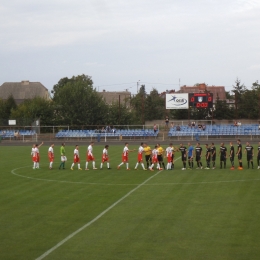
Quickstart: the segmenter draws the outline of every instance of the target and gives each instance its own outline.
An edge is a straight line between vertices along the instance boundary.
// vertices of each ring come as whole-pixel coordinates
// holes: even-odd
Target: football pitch
[[[219,169],[219,155],[217,157],[215,170],[195,169],[183,171],[179,152],[175,154],[175,170],[143,171],[140,165],[138,170],[134,170],[137,158],[137,152],[129,153],[130,172],[124,165],[117,171],[117,166],[121,161],[123,145],[109,145],[110,170],[106,169],[106,163],[100,171],[101,156],[104,145],[94,145],[94,153],[98,170],[92,170],[92,164],[89,165],[90,171],[85,171],[85,156],[88,143],[79,146],[82,172],[74,165],[74,171],[70,171],[74,146],[66,146],[67,161],[65,170],[58,169],[60,163],[59,146],[54,147],[55,156],[54,169],[50,170],[47,156],[48,146],[44,144],[40,149],[41,160],[39,170],[32,170],[31,145],[23,146],[0,146],[0,223],[1,227],[0,238],[0,259],[112,259],[140,260],[187,259],[260,259],[260,170],[257,170],[256,158],[254,157],[254,169],[247,169],[246,157],[243,153],[243,162],[244,170],[230,170],[230,163],[227,159],[227,169]],[[139,145],[129,144],[129,149],[138,149]],[[205,156],[202,161],[205,168]],[[236,157],[234,166],[238,166]],[[202,145],[204,154],[206,146]],[[256,155],[257,145],[254,145]]]

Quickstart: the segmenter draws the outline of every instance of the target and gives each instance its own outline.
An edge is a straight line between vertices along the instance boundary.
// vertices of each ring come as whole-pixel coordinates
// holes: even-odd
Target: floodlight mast
[[[139,85],[140,81],[139,79],[137,82],[137,95],[139,90]]]

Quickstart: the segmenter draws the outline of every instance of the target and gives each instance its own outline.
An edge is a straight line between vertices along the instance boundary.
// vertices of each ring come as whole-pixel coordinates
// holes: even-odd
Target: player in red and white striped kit
[[[126,169],[129,170],[130,170],[128,160],[128,153],[131,152],[135,151],[135,149],[131,150],[128,148],[128,143],[125,143],[125,148],[124,146],[122,157],[122,161],[117,167],[119,170],[121,165],[122,166],[124,164],[126,164]]]
[[[54,148],[53,150],[54,144],[51,144],[51,145],[48,150],[48,156],[50,164],[49,165],[49,169],[52,169],[52,167],[54,159]]]
[[[73,162],[71,166],[71,170],[75,170],[73,168],[76,163],[78,164],[78,170],[82,170],[80,167],[80,162],[79,151],[79,147],[80,146],[76,145],[74,151],[74,153]]]
[[[102,156],[102,161],[100,165],[100,169],[102,169],[104,163],[106,162],[107,164],[107,169],[111,169],[110,166],[109,162],[108,151],[109,145],[105,145],[105,148],[103,149]]]
[[[33,145],[31,153],[33,162],[33,169],[39,169],[39,163],[40,159],[39,148],[43,145],[43,141],[40,145],[37,144]]]
[[[166,148],[165,152],[167,160],[167,165],[166,169],[169,170],[171,170],[172,163],[173,147],[171,142],[169,145],[170,146]]]
[[[91,160],[92,161],[92,165],[94,170],[98,169],[95,167],[95,159],[93,153],[93,148],[94,142],[91,142],[89,146],[88,147],[87,155],[86,158],[87,156],[86,161],[86,165],[85,170],[89,170],[88,168],[88,164]]]
[[[162,170],[162,168],[160,168],[160,165],[158,159],[158,149],[157,151],[158,146],[156,145],[154,149],[152,151],[152,164],[149,168],[149,170],[154,171],[153,168],[155,164],[157,164],[157,168],[158,170]]]
[[[146,170],[143,163],[143,153],[144,151],[143,142],[142,142],[138,150],[137,162],[135,168],[136,171],[139,164],[140,163],[144,171],[145,170]]]

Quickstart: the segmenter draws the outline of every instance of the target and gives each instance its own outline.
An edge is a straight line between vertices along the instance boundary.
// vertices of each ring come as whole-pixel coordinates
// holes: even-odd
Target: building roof
[[[131,94],[131,92],[127,91],[118,91],[112,92],[103,90],[102,92],[97,92],[100,94],[107,104],[111,105],[113,103],[119,102],[119,95],[120,97],[120,101],[122,104],[126,104],[126,106],[129,106],[130,102]]]
[[[213,102],[215,102],[218,96],[220,100],[226,100],[226,96],[225,87],[223,86],[208,86],[204,83],[203,83],[192,86],[187,86],[185,85],[180,87],[179,93],[203,93],[206,91],[213,93]]]
[[[31,99],[35,97],[41,97],[47,99],[51,98],[50,97],[48,90],[48,89],[39,82],[30,82],[27,80],[19,82],[7,82],[3,83],[0,87],[0,97],[4,100],[8,99],[9,96],[12,95],[14,99],[17,103],[18,104],[22,103],[25,99]]]

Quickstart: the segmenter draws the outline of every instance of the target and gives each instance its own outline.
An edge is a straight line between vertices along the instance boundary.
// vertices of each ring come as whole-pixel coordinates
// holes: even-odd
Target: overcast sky
[[[249,89],[256,80],[260,80],[260,0],[184,0],[84,0],[0,0],[0,85],[5,82],[18,82],[22,80],[39,81],[50,90],[61,78],[75,75],[84,74],[91,76],[97,89],[111,91],[127,89],[136,94],[138,82],[146,85],[147,93],[154,87],[160,92],[170,89],[179,89],[179,85],[193,85],[197,83],[205,83],[209,85],[224,86],[229,91],[238,77]]]

